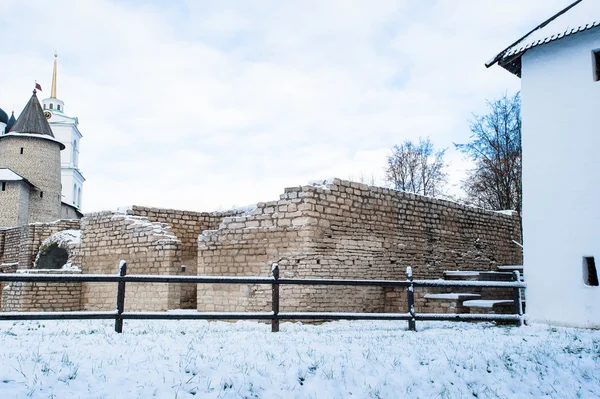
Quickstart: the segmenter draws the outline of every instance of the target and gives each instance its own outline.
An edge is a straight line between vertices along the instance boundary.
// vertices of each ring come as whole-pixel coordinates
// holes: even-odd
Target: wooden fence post
[[[520,316],[517,322],[517,326],[522,326],[523,322],[522,317],[523,316],[522,299],[521,288],[514,288],[513,291],[514,309],[514,313]],[[514,270],[513,273],[513,281],[520,283],[520,274],[518,270]]]
[[[122,314],[124,310],[125,292],[125,281],[118,281],[117,298],[117,314],[115,320],[115,332],[122,333],[123,321]],[[119,276],[122,277],[126,276],[127,266],[125,261],[121,261],[119,268]]]
[[[407,275],[407,279],[410,283],[410,286],[407,287],[407,292],[408,310],[412,318],[408,321],[408,329],[411,331],[416,331],[415,309],[414,306],[414,288],[412,271],[412,267],[407,267],[406,271]]]
[[[279,284],[273,283],[272,286],[272,308],[274,316],[277,316],[279,312]],[[277,263],[273,263],[272,268],[272,272],[273,276],[276,281],[279,279],[279,267]],[[279,332],[279,320],[274,318],[272,320],[272,332]]]

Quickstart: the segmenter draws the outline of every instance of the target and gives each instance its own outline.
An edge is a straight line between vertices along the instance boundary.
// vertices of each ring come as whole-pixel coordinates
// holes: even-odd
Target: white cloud
[[[471,112],[485,112],[485,99],[519,89],[519,80],[499,68],[485,69],[484,61],[567,3],[561,0],[539,1],[387,1],[217,2],[175,1],[169,2],[51,1],[4,2],[0,22],[9,35],[0,54],[1,108],[22,110],[36,78],[45,89],[41,97],[49,94],[52,56],[55,47],[59,53],[58,96],[65,101],[66,112],[79,117],[84,138],[81,143],[81,169],[87,179],[84,189],[85,212],[135,203],[185,209],[203,210],[275,199],[285,186],[305,184],[309,180],[333,176],[382,180],[387,150],[404,139],[428,135],[440,149],[469,139],[468,122]],[[448,154],[455,166],[452,182],[460,180],[463,161],[450,149]]]

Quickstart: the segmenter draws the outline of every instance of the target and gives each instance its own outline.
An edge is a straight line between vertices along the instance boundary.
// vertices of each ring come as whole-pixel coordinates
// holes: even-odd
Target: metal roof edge
[[[507,51],[513,47],[526,38],[535,31],[544,27],[557,18],[581,2],[583,0],[577,0],[566,7],[537,26],[520,38],[513,43],[508,46],[489,61],[485,63],[486,68],[489,68],[498,62],[502,58],[507,54]]]

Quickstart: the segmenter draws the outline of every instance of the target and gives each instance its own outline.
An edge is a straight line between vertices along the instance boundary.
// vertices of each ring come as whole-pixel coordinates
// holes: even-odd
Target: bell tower
[[[82,136],[78,128],[78,118],[69,116],[64,112],[64,102],[57,97],[57,55],[55,52],[52,78],[51,97],[42,100],[44,114],[48,121],[56,138],[65,146],[65,150],[61,152],[61,170],[62,192],[62,202],[75,207],[80,210],[82,205],[82,196],[83,184],[85,180],[79,168],[79,147]]]

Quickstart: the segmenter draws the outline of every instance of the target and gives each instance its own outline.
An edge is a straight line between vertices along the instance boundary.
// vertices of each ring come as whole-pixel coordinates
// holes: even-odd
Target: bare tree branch
[[[386,170],[386,180],[397,190],[407,191],[429,196],[442,195],[447,179],[447,175],[444,171],[446,164],[444,160],[445,149],[436,151],[433,144],[429,138],[423,139],[419,137],[419,142],[416,144],[409,140],[404,141],[401,145],[397,145],[393,147],[391,155],[388,156],[388,164]]]
[[[455,147],[472,158],[475,162],[475,167],[469,173],[468,179],[463,182],[463,188],[467,194],[467,201],[476,205],[496,210],[512,209],[521,212],[522,200],[521,162],[522,158],[521,137],[520,92],[511,97],[505,96],[493,102],[487,101],[489,112],[484,116],[473,115],[473,120],[470,121],[471,141],[465,144],[455,144]]]

